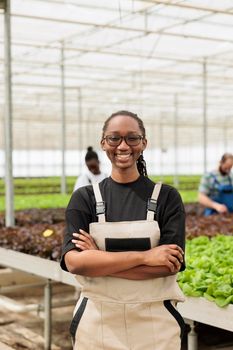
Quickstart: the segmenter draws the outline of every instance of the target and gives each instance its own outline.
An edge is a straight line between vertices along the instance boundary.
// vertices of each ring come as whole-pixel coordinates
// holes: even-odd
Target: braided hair
[[[139,172],[139,174],[144,176],[147,177],[148,175],[147,173],[146,162],[143,156],[143,154],[141,154],[138,159],[137,162],[137,168]]]
[[[129,111],[122,110],[120,111],[119,111],[110,115],[105,122],[102,129],[102,138],[103,138],[109,123],[114,117],[119,116],[127,116],[132,118],[137,121],[138,125],[144,139],[146,136],[146,134],[144,124],[142,120],[138,117],[138,115]],[[146,163],[144,159],[143,154],[141,154],[138,159],[137,162],[137,168],[139,172],[139,174],[147,177],[148,176],[147,174]]]

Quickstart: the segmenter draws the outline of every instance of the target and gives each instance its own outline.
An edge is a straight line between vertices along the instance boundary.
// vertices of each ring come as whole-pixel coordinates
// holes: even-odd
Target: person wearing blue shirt
[[[199,203],[205,207],[204,214],[206,216],[217,214],[222,214],[230,212],[233,212],[233,175],[231,171],[233,164],[233,154],[229,153],[225,153],[221,158],[219,165],[217,169],[207,173],[203,175],[199,187],[199,192],[198,197]]]

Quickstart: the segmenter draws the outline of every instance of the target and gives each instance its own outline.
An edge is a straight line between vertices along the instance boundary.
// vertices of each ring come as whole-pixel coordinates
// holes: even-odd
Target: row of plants
[[[61,181],[61,177],[51,177],[45,178],[14,178],[13,182],[14,184],[14,190],[15,194],[24,194],[51,193],[60,193]],[[200,175],[187,176],[183,175],[177,177],[177,185],[176,185],[179,190],[197,190],[200,179]],[[158,181],[162,181],[167,184],[174,185],[175,181],[174,176],[168,175],[164,176],[151,176],[150,178],[156,182]],[[76,177],[70,176],[66,178],[67,192],[72,193]],[[4,180],[0,178],[0,195],[4,195],[5,191],[5,187]]]
[[[14,178],[13,180],[14,188],[14,192],[16,195],[19,194],[36,194],[45,193],[43,194],[52,193],[60,193],[61,189],[61,178],[59,177],[42,177],[40,178]],[[76,177],[67,177],[66,179],[67,193],[72,193]],[[0,195],[4,195],[5,191],[5,187],[4,180],[0,178]]]
[[[55,193],[47,194],[42,193],[38,194],[18,195],[14,195],[14,210],[21,210],[33,208],[65,208],[67,205],[72,194],[61,194]],[[197,191],[180,191],[181,196],[185,204],[186,203],[194,203],[197,199]],[[5,197],[0,197],[0,212],[3,212],[5,209]]]
[[[22,186],[27,187],[31,185],[34,186],[47,185],[51,185],[51,184],[55,185],[59,185],[61,181],[61,178],[57,176],[53,176],[51,177],[15,177],[13,180],[14,185],[17,186]],[[67,176],[66,179],[67,184],[74,184],[76,177],[74,176]],[[0,179],[0,187],[4,187],[4,179]]]
[[[187,207],[190,212],[187,216],[186,225],[186,269],[178,275],[179,283],[182,289],[187,296],[204,297],[209,300],[215,302],[218,306],[223,307],[229,304],[233,304],[233,215],[216,215],[209,217],[198,216],[194,214],[198,206],[193,204]],[[65,226],[64,218],[66,213],[64,208],[57,209],[29,209],[16,212],[16,226],[9,228],[4,227],[4,215],[0,213],[0,246],[29,254],[34,255],[53,260],[59,261],[61,253],[61,248]]]
[[[16,211],[28,209],[32,208],[36,208],[40,209],[42,208],[46,209],[51,208],[65,208],[67,205],[71,196],[70,194],[60,194],[54,193],[56,194],[47,194],[15,195],[14,198],[14,208]],[[5,208],[5,199],[3,196],[0,201],[0,212],[4,212]]]
[[[220,307],[224,307],[229,304],[233,304],[233,236],[219,235],[210,239],[206,236],[202,236],[186,241],[186,269],[182,272],[178,274],[178,282],[185,295],[195,297],[203,297],[210,301],[214,302]],[[63,237],[64,227],[64,223],[49,224],[41,223],[37,223],[32,226],[23,226],[11,228],[1,228],[0,245],[5,248],[14,250],[52,260],[59,261],[61,254],[61,248]]]
[[[15,185],[23,186],[28,186],[31,184],[35,184],[33,185],[40,184],[60,184],[61,178],[58,176],[52,176],[50,177],[15,177],[13,180]],[[194,182],[199,182],[200,180],[200,175],[179,175],[177,177],[180,182],[187,182],[185,183]],[[174,175],[151,175],[150,178],[155,181],[159,181],[161,180],[167,183],[173,183],[174,181]],[[76,176],[67,176],[66,179],[67,184],[74,184],[75,180],[76,180]],[[4,184],[4,180],[0,178],[0,187],[5,185]]]
[[[233,304],[233,236],[218,235],[210,239],[205,236],[200,236],[186,242],[186,269],[182,272],[178,274],[178,282],[185,295],[195,297],[203,297],[210,301],[214,302],[220,307],[224,307],[230,304]]]
[[[20,210],[32,208],[65,208],[67,205],[71,195],[75,181],[75,177],[68,177],[67,180],[68,187],[67,188],[67,194],[60,194],[60,179],[58,176],[53,178],[34,178],[26,179],[18,178],[14,179],[14,183],[15,187],[14,192],[14,210]],[[188,191],[181,190],[179,191],[184,202],[185,203],[189,203],[196,202],[197,198],[197,189],[193,191],[187,190]],[[0,212],[4,211],[5,209],[4,184],[2,179],[0,179]],[[161,180],[165,183],[169,183],[169,181],[172,181],[173,177],[166,176],[164,179],[157,177],[150,177],[156,182]],[[19,192],[23,192],[23,194],[17,194],[17,185]],[[190,177],[184,176],[182,181],[186,181],[184,180]]]

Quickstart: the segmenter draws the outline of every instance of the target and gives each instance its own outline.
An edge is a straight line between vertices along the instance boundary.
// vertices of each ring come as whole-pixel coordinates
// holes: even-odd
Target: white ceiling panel
[[[202,127],[204,110],[203,99],[203,69],[206,68],[206,107],[208,126],[230,127],[231,123],[226,124],[233,116],[233,5],[231,0],[197,0],[193,1],[181,0],[114,0],[110,1],[84,0],[11,0],[12,64],[13,120],[21,121],[30,120],[28,128],[35,126],[39,117],[46,127],[46,120],[57,121],[59,130],[59,120],[61,113],[61,65],[64,65],[64,82],[67,125],[77,122],[77,128],[81,120],[95,124],[97,119],[100,123],[110,114],[118,109],[128,109],[139,113],[147,122],[172,124],[174,120],[175,101],[178,101],[178,125]],[[4,107],[4,15],[1,9],[0,16],[0,107]],[[0,108],[0,121],[3,122],[3,112],[4,108]],[[17,134],[16,148],[21,137]],[[63,49],[64,61],[60,60]],[[38,148],[39,140],[35,140]],[[33,138],[29,141],[33,146]]]

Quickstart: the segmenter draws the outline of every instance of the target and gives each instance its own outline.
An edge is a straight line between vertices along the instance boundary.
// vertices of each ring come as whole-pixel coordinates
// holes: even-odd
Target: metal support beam
[[[223,147],[224,153],[227,152],[228,148],[228,118],[226,117],[224,118],[223,133]]]
[[[145,32],[144,28],[138,28],[127,26],[117,25],[109,23],[107,24],[102,24],[84,21],[80,21],[68,20],[51,17],[47,17],[31,15],[25,15],[21,14],[13,13],[14,18],[25,18],[35,20],[44,21],[48,21],[52,23],[61,23],[78,25],[87,26],[92,28],[96,28],[102,30],[103,28],[108,29],[126,31],[134,33],[143,33]],[[229,38],[218,38],[214,36],[202,35],[178,33],[173,32],[165,31],[161,29],[156,30],[148,28],[147,33],[150,34],[159,34],[162,32],[164,36],[169,36],[177,38],[189,38],[206,41],[206,40],[214,42],[225,43],[223,42],[229,43],[233,43],[233,40]],[[225,15],[233,15],[226,11]],[[89,49],[86,51],[89,52]]]
[[[82,156],[81,158],[83,145],[82,139],[83,135],[82,134],[82,124],[83,126],[82,120],[83,116],[82,115],[82,92],[81,88],[78,88],[78,141],[79,159],[79,169],[78,171],[80,175],[82,171]]]
[[[203,65],[203,164],[204,172],[208,171],[207,170],[207,75],[206,60],[204,60]]]
[[[164,172],[163,163],[163,159],[164,147],[163,143],[164,137],[163,139],[164,134],[163,136],[164,131],[163,128],[164,130],[163,126],[164,128],[163,121],[163,116],[161,113],[161,119],[159,125],[159,139],[160,155],[160,172],[161,180],[163,180]]]
[[[174,99],[174,172],[173,183],[176,188],[178,188],[179,184],[178,171],[178,156],[177,151],[178,153],[178,98],[177,94],[175,94]]]
[[[66,178],[66,161],[65,157],[66,151],[66,121],[65,100],[65,81],[64,60],[64,46],[62,42],[61,51],[61,61],[60,65],[61,73],[61,145],[62,163],[61,168],[62,166],[61,179],[61,191],[62,195],[67,193]]]
[[[48,278],[47,283],[44,288],[44,305],[45,311],[44,328],[44,332],[45,344],[44,349],[46,350],[50,350],[51,348],[51,338],[52,314],[51,308],[52,304],[51,302],[52,294],[52,286],[50,278],[49,280]]]
[[[192,11],[193,10],[206,12],[214,14],[222,14],[231,16],[233,13],[231,8],[229,9],[221,9],[212,7],[193,5],[188,3],[172,2],[171,2],[167,0],[141,0],[146,3],[150,3],[167,6],[173,7],[177,7],[187,9]]]
[[[188,343],[188,350],[198,350],[198,336],[195,330],[195,324],[194,322],[190,322],[190,332],[188,334],[188,339],[187,337]]]
[[[6,0],[5,5],[4,25],[5,33],[5,56],[4,60],[5,70],[5,207],[6,209],[5,214],[5,218],[6,226],[14,226],[15,221],[14,218],[14,199],[13,176],[12,153],[12,141],[13,137],[12,124],[12,87],[11,76],[12,78],[11,69],[11,27],[10,0]]]

